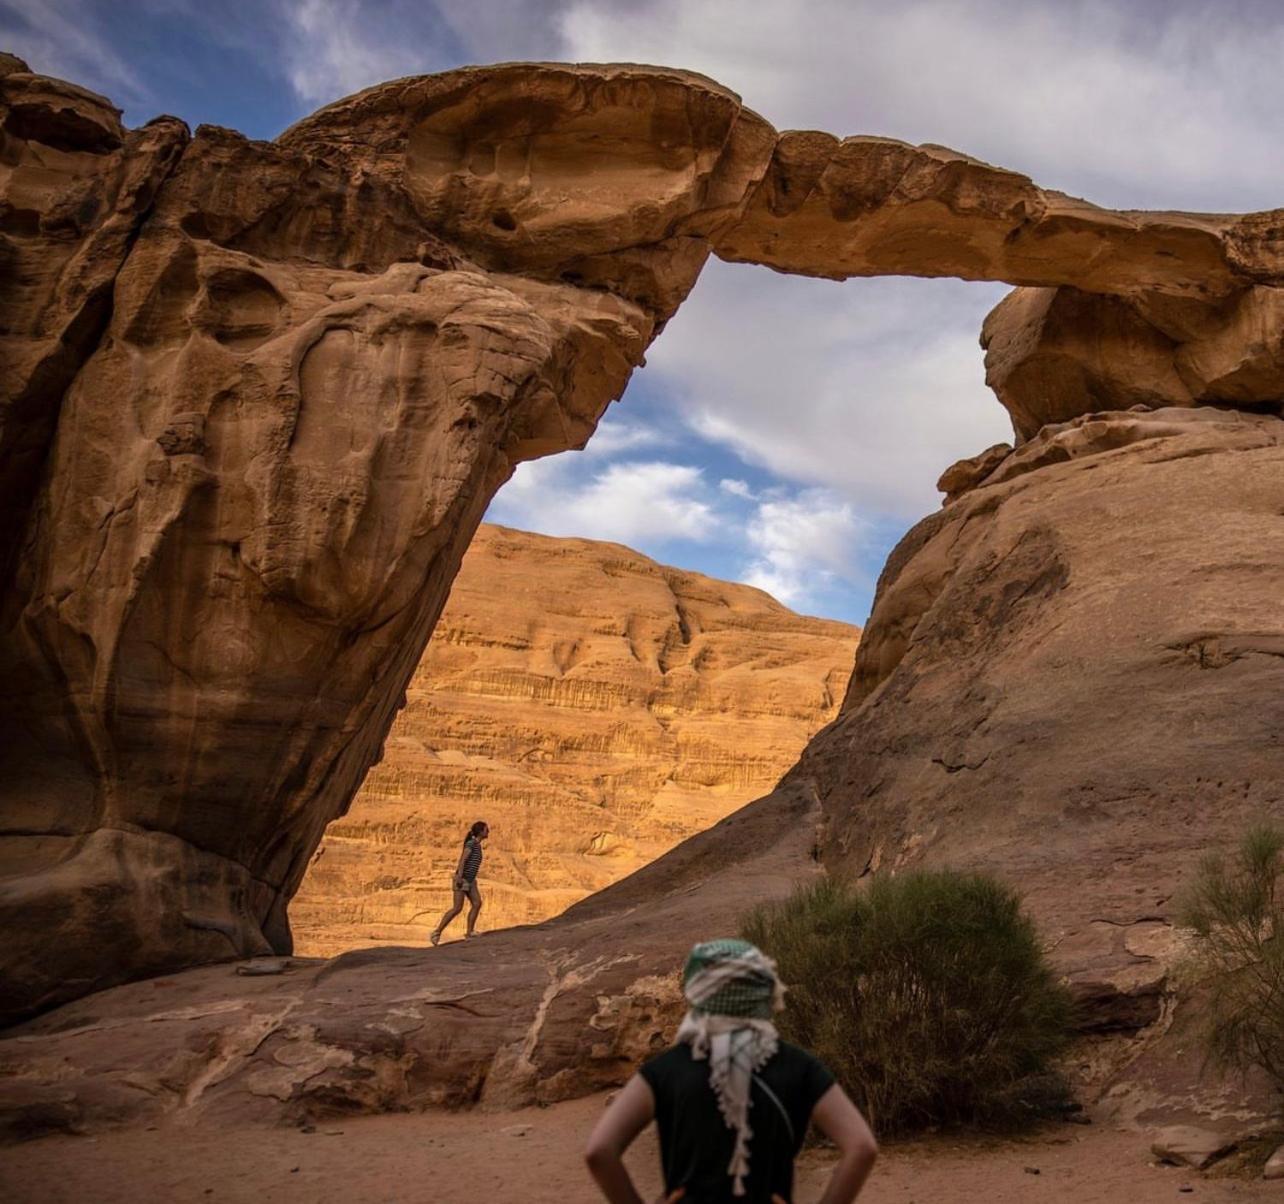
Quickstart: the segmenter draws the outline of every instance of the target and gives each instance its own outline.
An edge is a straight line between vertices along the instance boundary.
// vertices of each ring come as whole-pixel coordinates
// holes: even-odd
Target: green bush
[[[1202,1017],[1206,1047],[1214,1062],[1226,1069],[1261,1068],[1284,1090],[1284,830],[1265,824],[1248,831],[1231,861],[1215,854],[1206,858],[1181,901],[1180,922],[1195,932],[1195,962],[1208,994]]]
[[[1045,959],[1037,934],[1014,892],[988,876],[942,871],[874,877],[864,889],[828,877],[798,890],[788,900],[760,907],[746,919],[744,935],[775,958],[788,991],[779,1026],[783,1037],[813,1052],[826,1063],[883,1137],[942,1124],[1014,1124],[1037,1117],[1068,1098],[1054,1062],[1070,1038],[1073,1005]]]

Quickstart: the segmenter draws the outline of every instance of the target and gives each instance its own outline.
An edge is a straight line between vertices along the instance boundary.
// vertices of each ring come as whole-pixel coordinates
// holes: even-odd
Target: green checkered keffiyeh
[[[728,1169],[734,1198],[745,1195],[751,1149],[750,1084],[753,1077],[777,1053],[778,1037],[770,1016],[782,1003],[783,991],[773,961],[748,942],[736,939],[718,939],[695,945],[689,956],[683,974],[683,991],[691,1006],[678,1031],[676,1041],[690,1045],[692,1059],[709,1063],[709,1081],[726,1125],[736,1133]]]
[[[707,1014],[763,1019],[769,1019],[778,1006],[782,989],[776,974],[774,963],[752,944],[744,940],[723,938],[697,944],[690,952],[683,972],[684,992],[692,1007]]]

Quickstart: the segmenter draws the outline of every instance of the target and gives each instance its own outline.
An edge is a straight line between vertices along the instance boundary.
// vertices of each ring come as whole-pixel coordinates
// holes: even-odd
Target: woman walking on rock
[[[462,910],[465,896],[471,904],[467,917],[465,938],[473,938],[476,921],[482,906],[482,900],[476,880],[483,856],[482,842],[490,835],[488,825],[482,820],[473,824],[465,838],[462,851],[452,878],[453,901],[451,907],[443,915],[437,926],[430,935],[431,945],[437,946],[444,930]]]
[[[810,1053],[779,1040],[771,1015],[781,1005],[783,993],[773,962],[751,943],[726,938],[695,945],[685,965],[683,990],[690,1008],[677,1033],[677,1045],[644,1064],[605,1111],[589,1139],[586,1158],[590,1172],[610,1204],[643,1204],[621,1159],[625,1150],[653,1117],[657,1123],[665,1188],[662,1201],[700,1204],[786,1204],[793,1199],[793,1169],[809,1123],[814,1123],[838,1148],[841,1155],[819,1204],[851,1204],[868,1176],[878,1152],[874,1138],[862,1116],[830,1072]]]

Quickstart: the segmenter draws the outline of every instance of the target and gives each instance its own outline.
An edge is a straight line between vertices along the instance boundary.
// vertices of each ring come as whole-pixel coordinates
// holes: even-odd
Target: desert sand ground
[[[468,1113],[366,1117],[318,1125],[316,1131],[161,1127],[88,1137],[50,1137],[0,1152],[0,1199],[7,1204],[94,1204],[291,1201],[341,1201],[345,1204],[387,1204],[422,1201],[479,1204],[590,1204],[597,1199],[578,1157],[583,1139],[605,1101],[601,1095],[548,1108],[501,1114]],[[1187,1170],[1152,1165],[1145,1136],[1101,1127],[1064,1125],[1020,1141],[937,1139],[886,1148],[860,1204],[917,1204],[976,1201],[992,1204],[1058,1201],[1146,1204],[1171,1201],[1284,1201],[1284,1183],[1208,1177]],[[636,1180],[647,1201],[655,1198],[660,1187],[653,1129],[629,1153]],[[798,1204],[815,1202],[823,1188],[830,1156],[820,1150],[803,1155],[796,1197]]]

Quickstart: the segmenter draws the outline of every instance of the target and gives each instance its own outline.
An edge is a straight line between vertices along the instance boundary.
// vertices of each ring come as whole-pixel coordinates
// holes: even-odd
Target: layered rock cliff
[[[298,953],[325,956],[376,944],[420,944],[451,898],[449,883],[464,830],[482,816],[492,828],[482,875],[485,899],[480,930],[543,920],[648,863],[770,789],[792,767],[811,735],[836,715],[851,672],[859,630],[845,624],[797,615],[757,589],[667,567],[618,544],[546,537],[483,524],[471,545],[384,749],[344,818],[330,825],[290,910]]]

